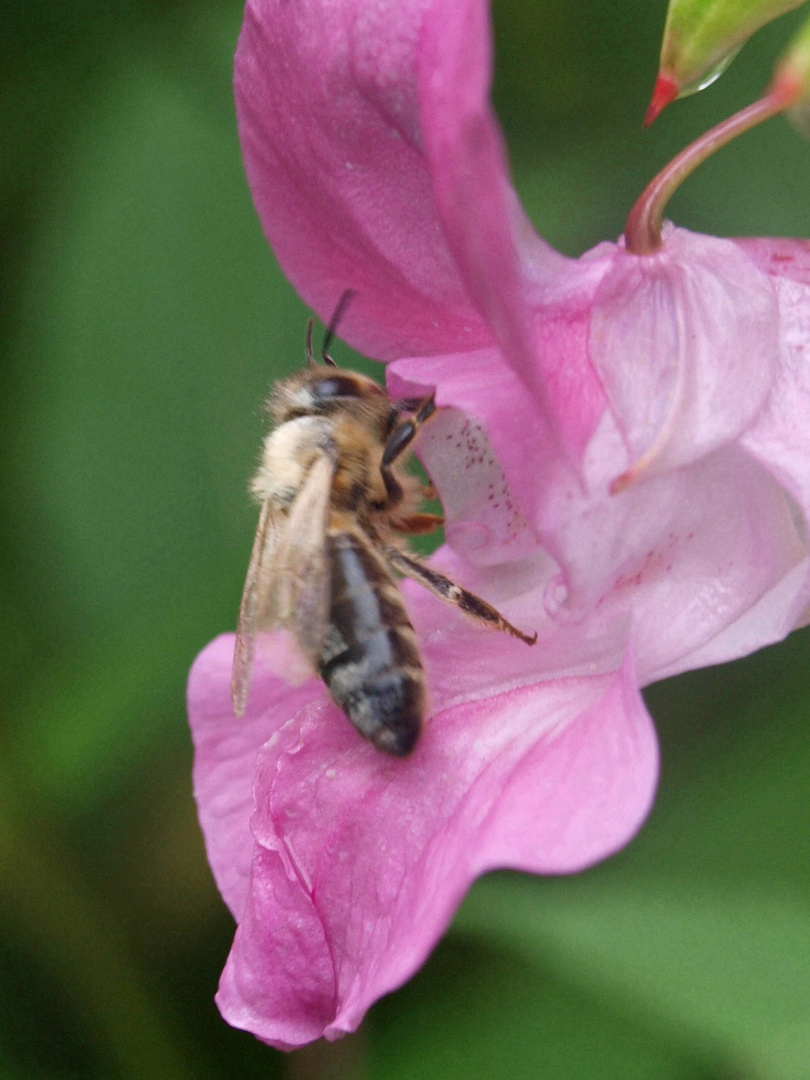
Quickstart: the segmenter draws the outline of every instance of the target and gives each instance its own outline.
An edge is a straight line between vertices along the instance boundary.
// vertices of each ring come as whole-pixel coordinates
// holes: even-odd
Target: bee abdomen
[[[419,736],[425,711],[425,679],[413,629],[409,621],[401,595],[387,566],[362,536],[352,532],[338,532],[327,535],[327,555],[331,571],[330,626],[321,656],[319,669],[333,699],[360,732],[379,749],[396,756],[404,756],[411,752]]]

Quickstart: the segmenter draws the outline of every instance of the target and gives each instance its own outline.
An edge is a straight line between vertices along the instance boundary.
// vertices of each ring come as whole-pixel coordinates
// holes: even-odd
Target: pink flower
[[[315,679],[293,689],[258,662],[245,718],[234,719],[228,694],[234,637],[222,636],[201,653],[190,674],[189,710],[196,748],[195,788],[212,869],[239,926],[216,999],[226,1020],[283,1049],[355,1029],[372,1002],[410,977],[434,945],[474,877],[496,866],[556,874],[581,869],[626,844],[649,810],[656,780],[657,742],[638,687],[679,671],[731,659],[780,638],[801,622],[810,598],[806,533],[810,504],[809,245],[799,241],[721,240],[667,227],[659,250],[640,256],[608,243],[574,261],[561,257],[533,232],[510,187],[501,136],[488,101],[491,58],[485,0],[339,0],[249,0],[237,57],[235,81],[241,140],[256,206],[276,256],[306,302],[326,316],[345,287],[358,291],[340,332],[361,351],[390,361],[389,384],[394,397],[434,388],[441,411],[425,430],[419,451],[446,507],[448,543],[433,561],[540,637],[535,648],[479,628],[408,582],[403,587],[424,656],[432,703],[431,718],[412,758],[392,761],[361,740]]]

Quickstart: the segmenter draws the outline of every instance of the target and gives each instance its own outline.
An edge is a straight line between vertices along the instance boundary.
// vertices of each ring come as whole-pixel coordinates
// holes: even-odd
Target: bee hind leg
[[[528,635],[507,621],[495,608],[479,597],[453,582],[443,574],[394,548],[386,548],[386,556],[393,567],[402,574],[418,582],[440,599],[458,608],[469,617],[491,628],[505,632],[532,646],[537,640],[537,633]]]

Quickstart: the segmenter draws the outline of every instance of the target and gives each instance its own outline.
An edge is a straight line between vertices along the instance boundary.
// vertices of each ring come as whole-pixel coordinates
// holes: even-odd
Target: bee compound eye
[[[349,372],[345,374],[335,374],[327,375],[320,379],[311,386],[311,392],[313,400],[316,405],[343,398],[356,399],[368,398],[385,394],[385,392],[374,380],[356,373]]]
[[[313,388],[313,396],[318,403],[341,397],[360,397],[360,391],[355,380],[346,376],[329,376],[318,381]]]

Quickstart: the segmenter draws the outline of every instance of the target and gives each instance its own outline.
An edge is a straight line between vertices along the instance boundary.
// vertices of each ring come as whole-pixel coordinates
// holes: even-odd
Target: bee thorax
[[[303,416],[288,421],[272,431],[265,440],[261,462],[251,484],[252,493],[260,500],[270,499],[279,506],[287,505],[298,493],[315,458],[330,447],[331,439],[330,425],[321,417]]]

